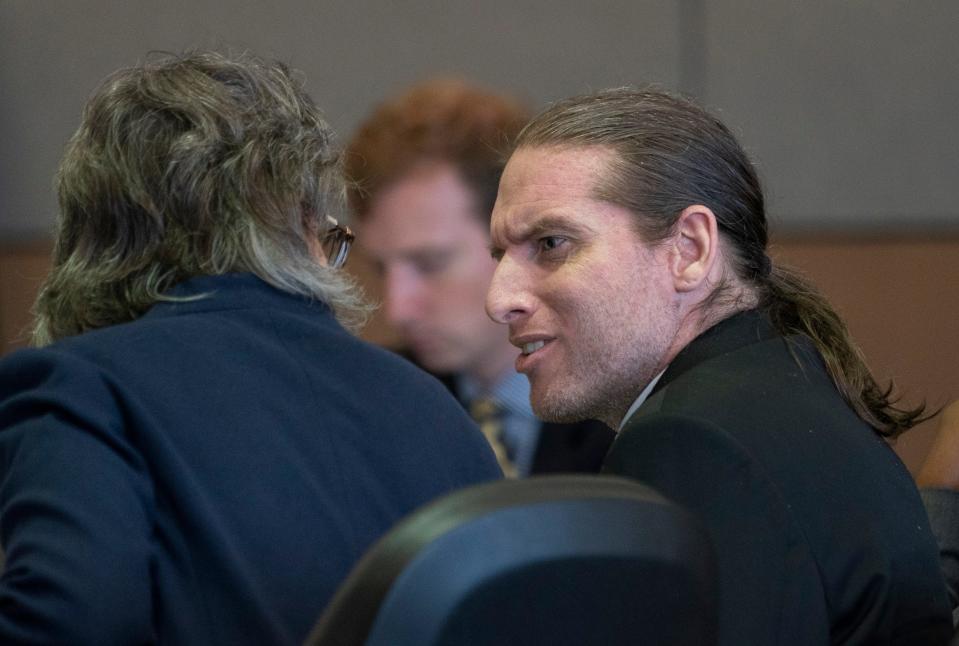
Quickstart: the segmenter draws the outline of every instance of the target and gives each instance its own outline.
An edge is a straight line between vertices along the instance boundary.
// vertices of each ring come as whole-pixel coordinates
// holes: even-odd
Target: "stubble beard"
[[[647,259],[637,264],[636,273],[616,284],[607,282],[592,300],[567,307],[561,302],[556,306],[562,311],[578,313],[575,333],[563,342],[572,344],[562,347],[566,358],[548,381],[531,379],[531,403],[534,413],[543,420],[567,423],[596,418],[616,430],[629,408],[645,387],[665,366],[681,325],[679,305],[671,299],[669,290],[650,285],[644,274],[655,262]],[[634,285],[646,285],[647,289],[633,290]]]
[[[571,355],[564,372],[549,381],[531,379],[530,399],[534,414],[544,421],[566,423],[595,419],[602,421],[613,429],[617,428],[626,412],[643,389],[662,369],[672,335],[667,329],[646,329],[642,339],[619,339],[615,342],[595,342],[585,345]],[[643,330],[638,328],[636,334],[642,334]]]

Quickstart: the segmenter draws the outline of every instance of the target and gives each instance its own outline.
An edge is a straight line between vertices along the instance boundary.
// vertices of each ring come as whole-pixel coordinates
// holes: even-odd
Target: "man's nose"
[[[384,283],[385,311],[388,321],[395,326],[410,322],[423,315],[423,288],[422,281],[418,279],[409,272],[402,269],[389,269],[384,274]]]
[[[486,310],[489,317],[496,322],[503,324],[512,324],[531,313],[533,301],[531,293],[526,286],[528,281],[521,267],[510,259],[509,256],[504,256],[499,262],[494,272],[486,300]]]

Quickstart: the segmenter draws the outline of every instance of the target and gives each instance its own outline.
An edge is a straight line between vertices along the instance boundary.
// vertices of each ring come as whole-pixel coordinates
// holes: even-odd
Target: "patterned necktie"
[[[517,478],[518,474],[516,466],[509,457],[506,445],[503,441],[503,425],[502,420],[503,410],[493,398],[485,397],[474,399],[470,405],[470,415],[475,421],[493,449],[499,465],[507,478]]]

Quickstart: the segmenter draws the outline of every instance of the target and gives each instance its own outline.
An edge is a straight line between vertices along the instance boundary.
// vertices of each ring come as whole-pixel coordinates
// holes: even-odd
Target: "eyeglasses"
[[[326,215],[326,221],[330,228],[324,234],[321,241],[327,260],[328,266],[334,269],[342,268],[346,261],[353,241],[355,237],[350,228],[344,225],[339,225],[336,219]]]

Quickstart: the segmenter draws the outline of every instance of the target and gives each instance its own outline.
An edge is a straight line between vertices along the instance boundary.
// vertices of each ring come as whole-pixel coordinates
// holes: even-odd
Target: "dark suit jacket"
[[[632,417],[611,448],[603,471],[639,478],[702,517],[717,549],[720,581],[720,643],[727,646],[782,644],[894,644],[918,646],[946,643],[951,630],[949,609],[933,538],[913,480],[893,451],[840,397],[817,353],[805,338],[783,339],[763,316],[754,311],[736,315],[705,332],[676,357],[644,405]]]
[[[540,474],[568,472],[598,473],[602,467],[603,461],[615,436],[614,432],[606,425],[596,420],[585,420],[577,423],[566,424],[545,422],[541,425],[531,472],[533,475]]]
[[[598,473],[615,435],[611,429],[603,423],[595,420],[586,420],[568,424],[561,423],[541,422],[530,475],[539,475],[551,473]],[[455,386],[456,378],[452,375],[436,375],[440,382],[458,397]],[[401,356],[410,357],[409,353],[401,352]],[[460,401],[466,407],[469,403]]]
[[[959,561],[959,491],[948,489],[921,489],[920,494],[930,521],[930,525],[939,547],[940,561],[955,619],[959,619]]]
[[[326,306],[280,292],[248,274],[193,279],[175,289],[178,296],[210,295],[197,301],[160,303],[136,321],[66,339],[47,348],[16,353],[0,362],[0,533],[7,560],[0,584],[0,643],[117,644],[299,644],[359,555],[402,516],[443,493],[500,475],[492,452],[469,418],[438,383],[404,361],[345,332]]]

